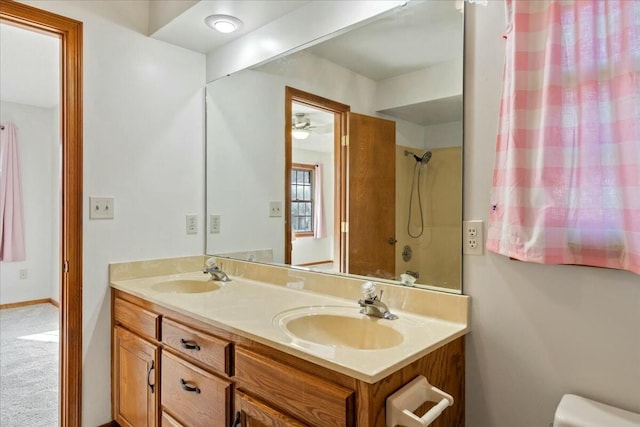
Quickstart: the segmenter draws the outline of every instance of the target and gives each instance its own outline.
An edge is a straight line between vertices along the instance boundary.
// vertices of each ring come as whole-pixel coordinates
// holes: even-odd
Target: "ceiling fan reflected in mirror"
[[[311,126],[311,122],[305,113],[295,113],[293,117],[292,124],[292,134],[293,138],[300,140],[306,139],[309,137],[311,130],[315,126]]]

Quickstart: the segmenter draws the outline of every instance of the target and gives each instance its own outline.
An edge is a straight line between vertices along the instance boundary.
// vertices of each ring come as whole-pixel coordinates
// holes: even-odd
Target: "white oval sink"
[[[360,314],[357,308],[337,307],[307,307],[282,313],[273,319],[285,333],[294,338],[322,345],[364,350],[384,349],[394,347],[402,343],[404,339],[403,334],[385,324],[393,321],[375,318]]]
[[[212,281],[207,281],[188,279],[176,279],[162,282],[152,285],[151,289],[158,292],[167,293],[201,293],[214,291],[220,288],[220,286]]]

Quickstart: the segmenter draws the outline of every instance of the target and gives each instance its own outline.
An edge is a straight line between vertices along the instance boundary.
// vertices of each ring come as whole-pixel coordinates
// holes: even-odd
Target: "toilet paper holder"
[[[454,400],[452,396],[431,385],[425,377],[420,375],[391,395],[386,400],[386,423],[387,427],[394,427],[398,425],[409,427],[424,427],[428,426],[448,407],[454,404]],[[439,402],[420,418],[413,413],[419,406],[428,401]]]

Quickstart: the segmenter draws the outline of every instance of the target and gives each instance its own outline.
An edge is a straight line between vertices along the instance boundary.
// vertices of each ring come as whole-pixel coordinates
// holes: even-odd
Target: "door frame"
[[[60,111],[62,154],[62,183],[61,238],[60,318],[60,427],[81,427],[82,367],[82,180],[83,159],[82,155],[83,137],[82,76],[82,22],[9,0],[0,0],[0,22],[60,38],[61,53],[60,57],[61,85]]]
[[[347,171],[347,143],[348,137],[347,116],[350,111],[350,106],[301,90],[285,86],[285,119],[284,123],[285,147],[285,172],[284,241],[284,263],[291,265],[292,240],[291,219],[291,180],[292,158],[292,103],[296,102],[334,114],[334,209],[334,267],[336,257],[339,261],[339,271],[343,271],[346,253],[346,231],[339,225],[346,220],[347,208],[346,204],[347,198],[347,187],[346,183]]]

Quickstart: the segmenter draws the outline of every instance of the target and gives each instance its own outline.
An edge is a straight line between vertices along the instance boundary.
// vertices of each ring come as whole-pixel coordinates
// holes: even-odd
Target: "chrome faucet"
[[[207,274],[208,272],[211,276],[212,280],[217,281],[227,282],[231,281],[227,274],[222,271],[218,265],[214,264],[212,265],[207,267],[203,269],[203,273]]]
[[[367,282],[360,287],[365,297],[365,298],[358,300],[358,304],[363,308],[359,312],[369,316],[393,320],[399,317],[390,312],[386,304],[381,301],[383,292],[381,289],[380,296],[376,295],[375,286],[372,282]]]

